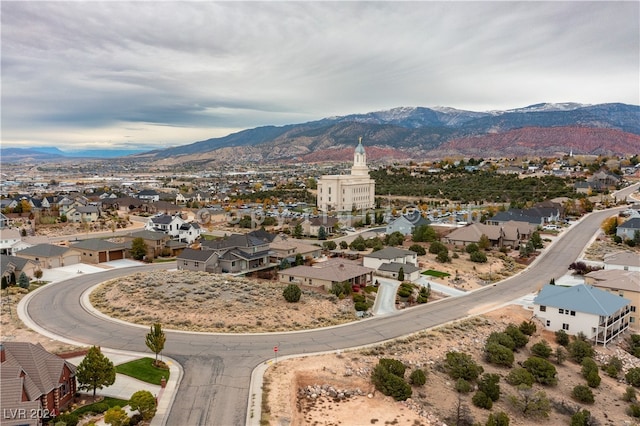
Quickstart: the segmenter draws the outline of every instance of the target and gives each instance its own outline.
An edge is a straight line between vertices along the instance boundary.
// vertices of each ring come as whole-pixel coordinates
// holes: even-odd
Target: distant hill
[[[52,147],[44,146],[45,147],[23,148],[0,148],[0,160],[4,163],[14,162],[37,161],[47,162],[52,161],[58,161],[66,159],[81,158],[93,159],[116,158],[134,154],[138,154],[145,151],[140,149],[101,150],[75,150],[71,152],[66,152],[61,150],[56,147]]]
[[[312,122],[278,127],[266,126],[243,131],[225,137],[210,139],[183,146],[143,154],[138,157],[149,161],[162,160],[164,163],[211,165],[216,161],[235,162],[296,162],[349,161],[358,138],[363,137],[369,159],[421,159],[445,155],[460,156],[543,155],[560,153],[617,155],[640,153],[640,107],[618,103],[591,105],[572,103],[553,104],[542,103],[521,108],[505,111],[473,112],[444,107],[398,107],[390,110],[328,118]]]

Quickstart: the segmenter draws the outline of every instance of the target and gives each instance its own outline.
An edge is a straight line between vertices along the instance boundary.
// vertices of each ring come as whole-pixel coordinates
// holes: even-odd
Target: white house
[[[179,214],[173,215],[161,214],[149,218],[149,219],[145,226],[146,230],[151,231],[162,232],[169,235],[173,239],[181,241],[190,244],[199,238],[202,230],[198,224],[185,221]]]
[[[616,252],[604,256],[604,270],[619,269],[629,271],[633,271],[637,272],[640,271],[640,256],[633,252]]]
[[[0,229],[0,254],[11,255],[15,255],[15,253],[24,248],[29,247],[29,244],[23,243],[20,231],[17,229],[9,228]]]
[[[386,248],[367,254],[363,258],[363,266],[374,269],[378,275],[384,276],[396,279],[401,268],[403,269],[404,279],[410,281],[418,280],[420,272],[418,267],[417,254],[413,251],[401,249],[393,247],[386,247]]]
[[[606,344],[628,329],[630,321],[629,316],[631,311],[630,300],[593,287],[588,285],[582,284],[570,287],[546,285],[534,299],[534,316],[541,320],[547,330],[554,331],[563,330],[569,334],[575,335],[581,332],[596,344]]]

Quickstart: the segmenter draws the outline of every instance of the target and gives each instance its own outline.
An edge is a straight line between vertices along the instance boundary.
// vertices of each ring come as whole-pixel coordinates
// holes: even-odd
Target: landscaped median
[[[165,379],[165,384],[168,380],[170,375],[170,370],[162,361],[158,361],[159,364],[164,366],[167,368],[161,368],[154,366],[154,359],[147,357],[145,357],[121,364],[116,366],[116,372],[155,385],[162,385],[162,379]]]

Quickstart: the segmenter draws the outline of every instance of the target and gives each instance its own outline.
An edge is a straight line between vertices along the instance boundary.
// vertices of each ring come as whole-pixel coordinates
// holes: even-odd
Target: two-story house
[[[615,295],[629,299],[631,303],[629,320],[630,322],[630,327],[640,331],[640,273],[635,271],[627,271],[619,269],[610,269],[608,270],[597,270],[584,275],[585,284],[607,291]]]
[[[418,279],[420,275],[420,271],[418,267],[417,254],[413,251],[401,249],[394,247],[387,247],[380,250],[364,255],[363,260],[363,266],[374,269],[378,275],[384,276],[397,279],[401,268],[404,275],[404,279],[408,281],[414,281]]]
[[[547,285],[543,287],[534,300],[534,314],[543,324],[547,330],[554,331],[563,330],[568,334],[575,335],[581,332],[596,344],[601,344],[605,345],[629,328],[631,308],[630,300],[610,293],[588,285],[582,284],[570,287]]]

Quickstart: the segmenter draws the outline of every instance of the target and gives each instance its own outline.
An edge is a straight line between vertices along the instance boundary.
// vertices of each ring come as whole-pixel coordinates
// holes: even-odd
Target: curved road
[[[245,424],[251,372],[256,366],[272,357],[274,344],[279,346],[279,355],[288,355],[328,351],[365,345],[395,338],[467,316],[508,302],[538,289],[551,279],[565,274],[568,265],[576,259],[599,227],[604,218],[616,213],[618,209],[592,213],[569,229],[540,256],[533,267],[512,278],[461,297],[449,298],[398,313],[377,317],[338,327],[302,332],[238,335],[194,333],[166,331],[167,339],[164,353],[179,362],[184,367],[184,375],[168,420],[169,425],[238,425]],[[131,273],[127,268],[75,278],[42,288],[26,301],[25,311],[38,326],[52,333],[83,343],[117,349],[146,352],[145,338],[148,328],[114,322],[92,314],[83,309],[80,303],[82,293],[97,283]],[[135,270],[174,267],[174,264],[159,264],[142,267]]]

